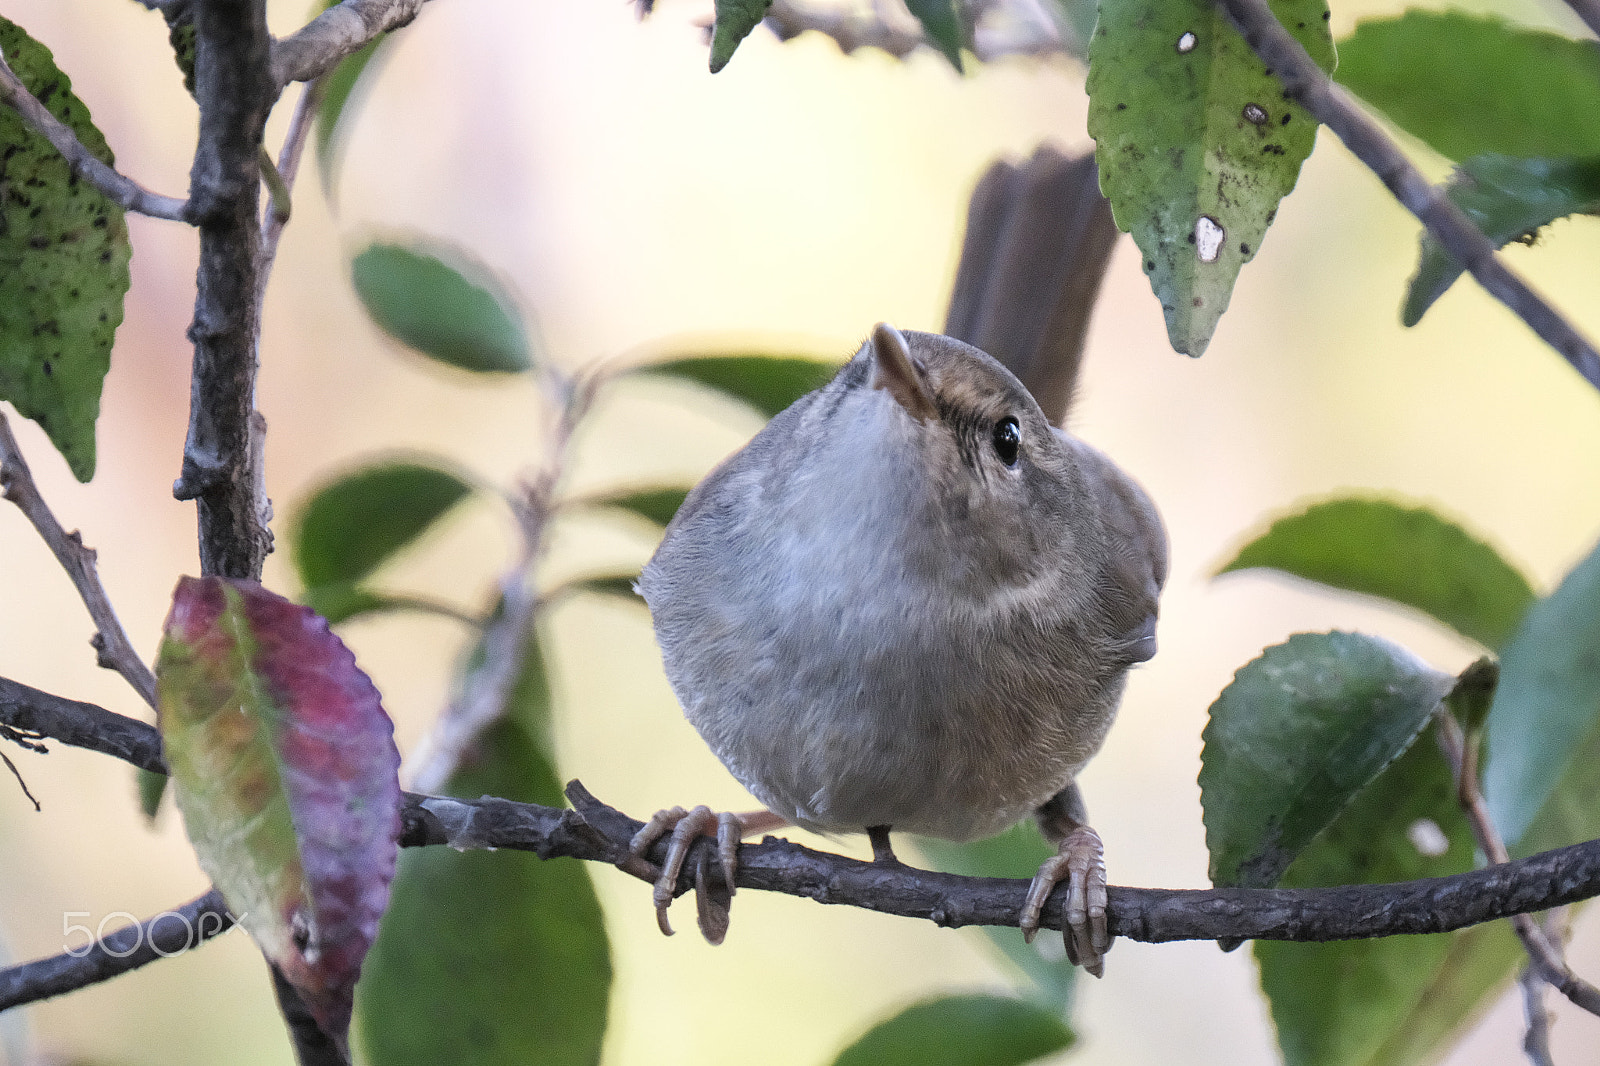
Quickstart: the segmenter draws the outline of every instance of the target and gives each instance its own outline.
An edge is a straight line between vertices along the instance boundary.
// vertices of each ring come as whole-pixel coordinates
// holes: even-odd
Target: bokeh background
[[[1082,70],[1066,61],[1004,60],[959,77],[932,52],[901,63],[870,50],[848,59],[815,34],[784,45],[758,28],[722,75],[706,73],[702,0],[668,0],[642,25],[622,0],[439,0],[405,31],[363,104],[334,200],[322,197],[314,164],[303,177],[266,306],[259,405],[269,421],[268,484],[282,523],[314,483],[380,450],[434,451],[503,484],[539,461],[546,415],[534,388],[444,374],[386,341],[366,319],[347,284],[347,257],[373,234],[417,233],[466,246],[520,291],[548,358],[569,367],[707,341],[847,357],[877,319],[924,330],[941,324],[971,183],[994,156],[1087,146]],[[1414,331],[1397,324],[1418,227],[1326,130],[1202,360],[1173,354],[1130,241],[1119,246],[1095,316],[1075,430],[1114,456],[1149,488],[1169,524],[1173,562],[1156,659],[1135,674],[1117,727],[1082,781],[1116,884],[1181,887],[1208,883],[1196,776],[1206,707],[1238,666],[1294,631],[1343,627],[1379,632],[1454,670],[1474,652],[1423,620],[1260,575],[1208,576],[1240,541],[1301,499],[1355,490],[1428,502],[1489,538],[1546,590],[1600,537],[1600,396],[1470,281],[1457,285]],[[820,1065],[876,1020],[921,995],[1010,984],[981,935],[755,892],[740,894],[726,946],[656,933],[644,884],[595,867],[617,963],[606,1063]],[[80,487],[30,423],[17,428],[51,505],[100,552],[101,572],[141,653],[152,657],[175,579],[196,570],[193,506],[171,499],[186,424],[195,235],[180,224],[132,218],[133,284],[105,392],[97,478]],[[192,898],[205,884],[171,810],[152,831],[135,811],[132,771],[115,761],[55,745],[48,758],[8,749],[45,807],[40,814],[0,775],[0,939],[12,961],[61,951],[63,920],[110,927]],[[670,804],[752,805],[682,718],[663,677],[645,613],[618,601],[578,599],[551,617],[560,770],[636,816]],[[110,1063],[290,1063],[260,956],[236,933],[193,953],[6,1019],[42,1052]],[[1080,986],[1078,1062],[1267,1064],[1277,1056],[1248,950],[1121,942],[1102,981]],[[50,46],[130,174],[161,192],[184,191],[196,122],[155,16],[127,0],[0,0],[0,11]],[[579,437],[571,490],[695,479],[759,427],[749,414],[684,387],[639,382],[614,386]],[[93,662],[88,621],[69,583],[18,512],[0,507],[0,675],[139,715],[137,698]],[[466,634],[451,622],[403,615],[351,624],[345,635],[382,690],[405,748],[436,713]],[[475,605],[511,547],[500,514],[478,505],[389,572],[387,584]],[[1600,336],[1600,221],[1558,222],[1535,249],[1512,248],[1511,260],[1592,337]],[[565,521],[546,569],[552,577],[645,559],[651,544],[642,531]],[[1521,1005],[1508,993],[1448,1061],[1459,1066],[1518,1057]],[[1600,1062],[1600,1022],[1562,1008],[1554,1036],[1557,1062]],[[1520,21],[1582,34],[1560,2],[1494,5]],[[1579,973],[1600,974],[1600,918],[1580,917],[1570,954]],[[1337,4],[1335,36],[1396,4]],[[306,17],[304,0],[272,2],[274,32],[289,33]],[[274,557],[267,583],[294,592],[288,561]],[[282,138],[287,102],[269,127],[269,145]],[[1410,145],[1435,177],[1443,162]]]

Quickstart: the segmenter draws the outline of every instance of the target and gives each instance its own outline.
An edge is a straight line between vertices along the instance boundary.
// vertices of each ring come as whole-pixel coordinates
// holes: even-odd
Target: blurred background
[[[848,59],[814,33],[784,45],[758,27],[723,74],[707,74],[701,0],[665,0],[643,25],[623,0],[440,0],[397,40],[356,121],[334,199],[321,196],[315,164],[303,175],[266,304],[259,405],[269,424],[267,475],[280,526],[314,483],[381,450],[433,451],[504,485],[539,462],[545,411],[531,384],[495,385],[444,372],[384,339],[361,310],[347,282],[347,257],[372,235],[415,232],[471,249],[522,294],[547,358],[567,367],[709,342],[847,357],[877,320],[930,330],[942,323],[971,184],[996,155],[1026,156],[1040,141],[1087,148],[1082,69],[1065,60],[1006,59],[959,76],[932,51],[902,63],[870,50]],[[1470,281],[1458,284],[1416,330],[1398,325],[1400,294],[1415,262],[1417,225],[1325,130],[1202,360],[1174,354],[1130,240],[1120,243],[1090,333],[1085,380],[1071,426],[1141,479],[1163,510],[1173,546],[1157,659],[1135,673],[1116,729],[1082,781],[1115,884],[1198,888],[1208,883],[1196,777],[1206,708],[1238,666],[1296,630],[1358,627],[1402,642],[1444,669],[1460,670],[1475,652],[1425,621],[1261,575],[1208,575],[1268,519],[1307,498],[1358,490],[1426,502],[1489,539],[1546,591],[1600,537],[1600,396]],[[606,1063],[817,1065],[901,1004],[935,992],[1010,987],[1010,977],[981,935],[784,897],[741,892],[725,946],[657,934],[645,884],[595,867],[617,965]],[[152,658],[176,577],[197,571],[193,506],[171,499],[186,425],[196,237],[180,224],[131,217],[133,285],[106,386],[96,480],[79,486],[31,423],[16,428],[50,504],[100,552],[101,573],[139,650]],[[45,808],[38,814],[0,774],[0,947],[13,962],[61,951],[64,921],[112,927],[190,899],[206,886],[170,806],[152,831],[136,811],[132,770],[104,757],[54,745],[48,758],[7,748]],[[645,612],[619,601],[580,597],[551,618],[560,771],[636,817],[679,802],[745,809],[753,805],[682,718],[663,676]],[[291,1063],[260,956],[237,932],[188,955],[27,1011],[20,1021],[40,1051],[109,1063]],[[1149,946],[1120,942],[1103,981],[1080,983],[1076,1062],[1266,1064],[1277,1057],[1250,955],[1202,943]],[[0,10],[52,49],[130,175],[160,192],[185,191],[196,114],[170,58],[160,17],[126,0],[0,0]],[[613,385],[578,438],[570,490],[694,480],[760,427],[752,415],[689,388],[640,380]],[[0,675],[137,716],[144,709],[118,678],[94,667],[88,620],[69,583],[20,514],[0,507]],[[439,710],[465,631],[436,617],[382,616],[345,626],[345,636],[382,691],[405,750]],[[476,503],[394,569],[384,583],[475,606],[512,547],[500,513]],[[1535,251],[1513,245],[1510,260],[1591,337],[1600,336],[1600,221],[1557,222]],[[575,518],[562,523],[547,567],[551,577],[644,561],[650,538]],[[1520,1054],[1521,1003],[1507,992],[1448,1062],[1508,1062]],[[1600,1061],[1600,1022],[1557,1005],[1554,1057],[1565,1065]],[[1582,34],[1561,2],[1494,4],[1517,21]],[[1580,916],[1570,954],[1578,973],[1600,975],[1600,916]],[[1398,4],[1347,2],[1333,11],[1334,37]],[[270,4],[274,32],[291,33],[306,17],[304,0]],[[266,583],[296,592],[287,559],[273,558]],[[278,145],[297,87],[273,116],[267,143]],[[1444,162],[1410,145],[1433,177]],[[820,843],[865,855],[865,842]]]

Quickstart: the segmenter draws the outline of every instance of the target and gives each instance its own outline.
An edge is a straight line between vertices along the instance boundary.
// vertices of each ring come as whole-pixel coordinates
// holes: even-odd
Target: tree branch
[[[1600,390],[1600,352],[1497,257],[1495,247],[1453,202],[1424,178],[1393,141],[1368,117],[1342,88],[1333,83],[1275,18],[1264,0],[1214,0],[1239,29],[1248,44],[1283,84],[1285,96],[1301,104],[1314,118],[1331,129],[1484,288],[1526,322],[1547,343],[1569,361],[1585,380]]]
[[[0,101],[12,107],[29,127],[49,141],[68,163],[71,173],[85,180],[113,202],[124,208],[152,217],[187,222],[187,201],[152,192],[100,160],[84,146],[73,131],[54,117],[28,90],[0,54]]]
[[[195,0],[193,8],[196,37],[195,94],[200,110],[200,136],[191,175],[191,206],[200,229],[201,246],[194,320],[188,333],[195,349],[191,390],[191,412],[182,470],[173,495],[197,501],[201,569],[203,574],[259,579],[264,559],[271,549],[270,504],[265,497],[262,449],[266,426],[254,407],[260,308],[256,297],[259,242],[259,155],[265,118],[278,93],[268,69],[270,39],[265,24],[264,0]]]
[[[1600,839],[1461,874],[1390,884],[1317,889],[1148,889],[1115,887],[1110,890],[1110,932],[1144,942],[1223,938],[1319,941],[1444,932],[1514,915],[1545,910],[1600,895]],[[769,837],[740,847],[738,886],[932,921],[946,927],[977,925],[1016,926],[1028,883],[1024,880],[965,877],[856,860]],[[630,855],[627,844],[642,823],[603,805],[575,781],[567,789],[576,809],[559,809],[492,798],[473,801],[407,794],[402,814],[401,846],[447,845],[458,850],[497,848],[530,851],[543,858],[567,857],[610,863],[645,882],[653,881],[665,841],[645,859]],[[54,697],[11,683],[9,700],[0,700],[0,721],[120,757],[159,772],[160,738],[155,728],[97,707]],[[63,977],[41,992],[6,992],[0,1007],[70,990]],[[1066,892],[1062,888],[1047,903],[1043,925],[1059,929]],[[14,988],[16,970],[0,972],[0,990]],[[692,888],[692,861],[678,887],[680,894]],[[101,968],[93,980],[115,975]],[[107,740],[113,727],[123,739]]]
[[[280,89],[295,81],[310,81],[330,71],[345,57],[357,51],[382,34],[408,24],[416,18],[426,0],[345,0],[330,8],[292,35],[275,42],[272,48],[271,73],[274,84]]]
[[[0,412],[0,495],[16,504],[46,543],[77,589],[97,630],[91,642],[97,652],[99,665],[120,673],[151,708],[156,701],[156,682],[153,674],[134,649],[113,608],[97,573],[95,550],[84,545],[78,532],[66,533],[40,494],[4,414]]]
[[[1493,823],[1478,787],[1476,763],[1459,723],[1447,709],[1437,714],[1438,740],[1454,772],[1459,803],[1466,815],[1481,850],[1490,864],[1501,865],[1510,862],[1508,851]],[[1600,990],[1575,975],[1566,964],[1561,952],[1545,934],[1530,914],[1520,914],[1512,919],[1512,924],[1528,955],[1532,971],[1578,1006],[1600,1016]]]

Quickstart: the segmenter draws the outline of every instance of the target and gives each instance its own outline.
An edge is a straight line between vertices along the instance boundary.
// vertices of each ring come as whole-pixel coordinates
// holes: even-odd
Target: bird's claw
[[[674,935],[666,913],[675,895],[676,886],[691,849],[700,836],[714,833],[719,861],[728,897],[734,894],[738,847],[744,828],[738,816],[727,812],[713,813],[708,806],[701,805],[689,810],[679,807],[659,811],[631,838],[629,850],[643,857],[655,843],[670,832],[667,852],[654,885],[652,895],[659,927],[664,935]],[[703,869],[697,871],[697,881],[702,899],[699,910],[701,931],[710,943],[720,943],[727,929],[726,902],[713,906],[705,889],[705,877]]]
[[[1068,892],[1063,914],[1063,940],[1069,960],[1096,977],[1103,976],[1105,954],[1111,946],[1107,917],[1108,895],[1102,842],[1091,827],[1080,825],[1071,830],[1060,844],[1058,853],[1043,863],[1030,885],[1019,921],[1025,940],[1030,942],[1038,931],[1045,903],[1056,885],[1065,879]]]

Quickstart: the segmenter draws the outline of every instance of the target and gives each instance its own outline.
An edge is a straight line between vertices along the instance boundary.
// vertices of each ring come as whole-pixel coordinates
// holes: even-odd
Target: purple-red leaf
[[[230,909],[269,959],[299,991],[324,1031],[343,1046],[347,1038],[355,982],[388,900],[400,829],[397,749],[376,689],[322,617],[246,580],[184,578],[178,583],[158,662],[160,724],[178,803],[202,867],[226,897]]]

